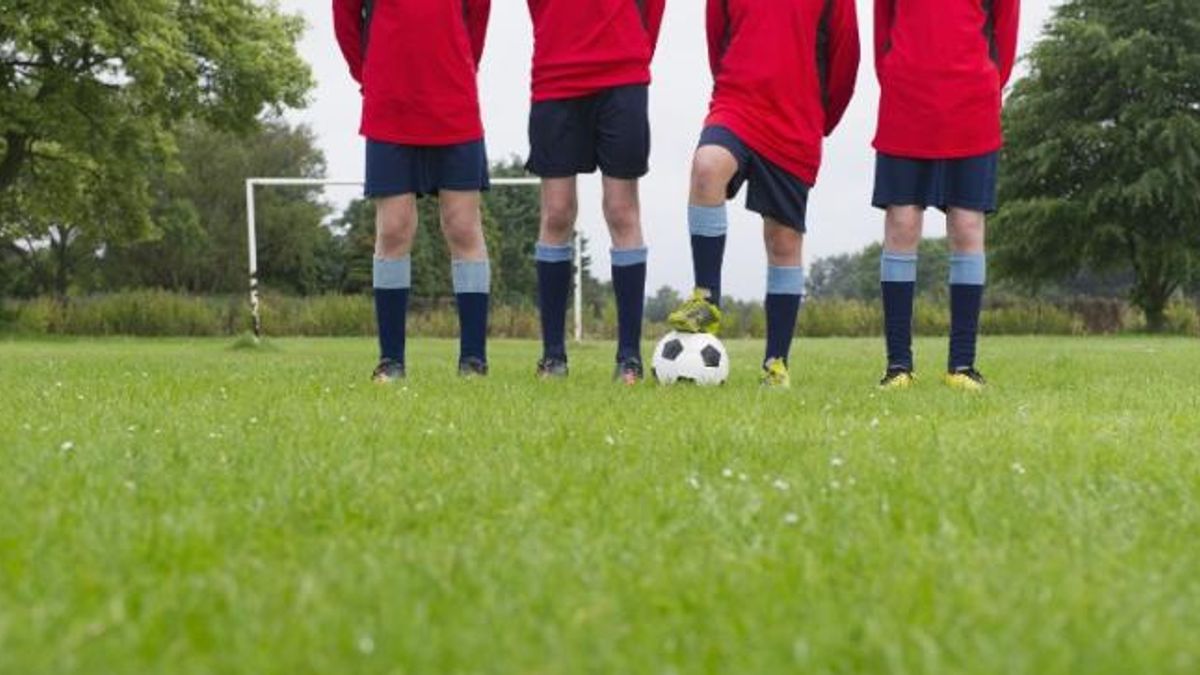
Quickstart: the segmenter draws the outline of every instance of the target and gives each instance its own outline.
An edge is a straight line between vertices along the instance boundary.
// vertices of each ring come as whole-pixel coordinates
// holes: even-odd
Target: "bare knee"
[[[443,192],[440,199],[442,230],[453,258],[458,259],[486,259],[486,247],[482,230],[479,193],[451,193]]]
[[[570,242],[575,225],[578,211],[578,201],[573,182],[569,189],[553,188],[549,185],[543,185],[540,240],[544,243],[554,245],[562,245]]]
[[[693,162],[691,180],[691,203],[695,205],[713,206],[725,203],[729,182],[737,170],[737,162],[728,151],[718,146],[706,146],[697,150]]]
[[[768,258],[768,263],[773,266],[784,267],[798,267],[802,265],[803,255],[803,235],[797,230],[768,219],[764,227],[764,241]]]
[[[638,185],[637,181],[605,178],[604,183],[603,209],[614,247],[621,249],[641,247],[644,243],[642,234]]]
[[[948,214],[947,227],[947,232],[951,250],[956,253],[974,254],[983,252],[985,248],[986,228],[986,216],[982,212],[959,209],[951,209]]]
[[[923,210],[918,207],[890,207],[887,212],[885,227],[885,250],[896,253],[914,253],[919,249],[923,226]]]
[[[376,257],[391,259],[403,258],[411,253],[417,229],[417,213],[415,197],[411,194],[395,197],[389,197],[376,200]]]

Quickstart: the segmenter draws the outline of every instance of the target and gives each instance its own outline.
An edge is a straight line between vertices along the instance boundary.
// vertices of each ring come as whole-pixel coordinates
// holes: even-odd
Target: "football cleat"
[[[975,392],[979,392],[986,388],[987,383],[983,375],[972,367],[962,368],[946,374],[944,380],[945,384],[952,388],[964,391]]]
[[[538,361],[536,374],[539,379],[564,379],[568,377],[569,373],[568,363],[565,358],[553,357],[545,357]]]
[[[379,384],[386,384],[405,379],[406,375],[405,365],[397,360],[385,358],[381,360],[375,369],[372,375],[372,381]]]
[[[773,358],[766,361],[763,366],[763,373],[761,378],[761,382],[764,387],[769,388],[785,389],[790,388],[790,376],[787,364],[782,358]]]
[[[680,332],[691,333],[708,333],[716,336],[720,331],[722,316],[721,310],[710,300],[710,292],[704,289],[696,289],[691,298],[686,301],[678,308],[668,316],[668,322],[671,327]]]
[[[483,377],[488,374],[488,366],[485,361],[477,357],[467,357],[459,361],[458,371],[459,377],[468,378]]]
[[[634,357],[619,359],[615,367],[613,379],[617,382],[627,385],[635,385],[644,379],[644,370],[643,363],[640,357]]]
[[[912,371],[904,368],[893,367],[888,369],[885,375],[879,383],[879,388],[885,390],[904,390],[913,387],[916,383],[916,376]]]

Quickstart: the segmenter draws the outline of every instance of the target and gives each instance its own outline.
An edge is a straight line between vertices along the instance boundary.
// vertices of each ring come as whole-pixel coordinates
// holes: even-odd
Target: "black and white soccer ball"
[[[705,333],[689,333],[671,332],[660,341],[655,350],[652,362],[653,375],[661,384],[692,383],[704,386],[714,386],[722,384],[728,379],[730,369],[728,353],[719,339],[713,335]]]

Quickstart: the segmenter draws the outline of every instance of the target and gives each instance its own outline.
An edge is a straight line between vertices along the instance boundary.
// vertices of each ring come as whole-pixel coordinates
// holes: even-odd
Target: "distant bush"
[[[986,335],[1075,335],[1084,333],[1084,320],[1066,310],[1051,305],[1039,303],[1025,303],[987,309],[981,316],[981,332]]]
[[[144,290],[71,299],[64,304],[48,298],[5,302],[0,310],[0,331],[12,335],[232,336],[243,333],[251,326],[250,312],[244,297],[195,297],[160,291]],[[1140,313],[1115,300],[1079,297],[1059,304],[1000,294],[983,311],[981,331],[986,335],[1083,335],[1145,330]],[[373,302],[369,295],[330,295],[305,298],[266,293],[260,301],[265,334],[273,336],[351,337],[375,335]],[[877,337],[883,333],[882,311],[879,302],[823,299],[806,302],[798,323],[799,337]],[[458,315],[452,302],[413,305],[407,324],[412,336],[451,338],[458,336]],[[536,307],[496,305],[491,312],[491,335],[498,338],[537,339],[540,335],[540,319]],[[722,336],[732,338],[762,338],[766,331],[766,316],[760,303],[726,302]],[[914,333],[921,336],[946,335],[950,320],[948,303],[921,299],[915,304]],[[608,340],[616,336],[616,310],[611,297],[585,307],[584,330],[590,338]],[[1200,315],[1192,302],[1177,299],[1167,310],[1167,331],[1181,335],[1200,335]],[[647,323],[644,331],[649,339],[670,331],[664,323]],[[573,316],[568,316],[568,327],[574,326]]]

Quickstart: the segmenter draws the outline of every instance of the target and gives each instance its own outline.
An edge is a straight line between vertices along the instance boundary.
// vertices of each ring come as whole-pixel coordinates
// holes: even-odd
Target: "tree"
[[[170,167],[174,150],[173,133],[179,123],[197,119],[217,129],[244,132],[253,129],[262,110],[301,105],[312,84],[310,71],[295,51],[304,26],[300,18],[282,14],[274,4],[243,0],[192,2],[181,0],[111,0],[101,3],[80,3],[73,0],[0,0],[0,228],[0,235],[7,243],[23,237],[43,242],[57,231],[77,233],[59,239],[69,243],[73,236],[99,244],[134,240],[152,231],[155,202],[151,177]]]
[[[665,322],[669,314],[679,306],[683,299],[677,291],[668,285],[659,288],[655,295],[647,299],[645,307],[645,317],[647,321],[658,323]]]
[[[1132,302],[1144,311],[1150,331],[1164,328],[1164,311],[1172,295],[1188,281],[1200,250],[1200,4],[1192,0],[1068,0],[1058,9],[1045,37],[1030,56],[1031,74],[1015,86],[1005,118],[1008,140],[1001,183],[1003,209],[995,222],[995,261],[1001,274],[1031,286],[1072,276],[1081,271],[1133,271]]]
[[[242,291],[246,283],[245,179],[253,175],[319,178],[325,174],[325,160],[311,131],[305,126],[293,127],[279,120],[265,120],[255,132],[240,136],[199,123],[186,123],[177,132],[179,170],[155,177],[151,182],[156,198],[152,213],[158,231],[145,240],[110,246],[103,259],[107,279],[113,287],[146,286],[208,294]],[[264,286],[306,295],[337,289],[342,276],[333,233],[322,224],[329,211],[316,187],[261,188],[256,195],[260,278]]]
[[[503,302],[512,305],[533,304],[536,300],[536,269],[532,262],[532,258],[540,227],[540,195],[538,190],[524,187],[516,188],[492,188],[486,197],[486,207],[496,222],[496,236],[491,243],[490,253],[493,265],[498,274],[504,281],[504,292],[496,297]],[[513,156],[507,161],[492,165],[493,177],[527,177],[522,160]]]

